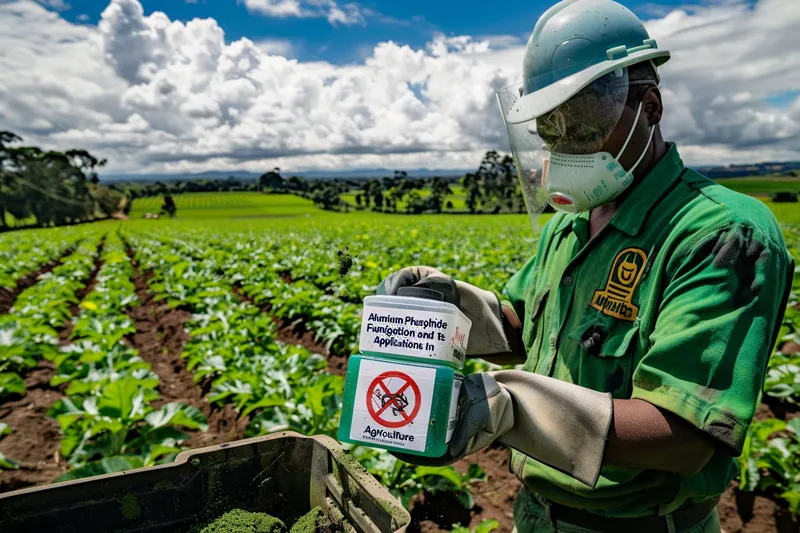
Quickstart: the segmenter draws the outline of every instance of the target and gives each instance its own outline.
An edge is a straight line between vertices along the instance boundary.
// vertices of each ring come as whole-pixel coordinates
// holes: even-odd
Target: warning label
[[[425,451],[436,372],[435,369],[400,365],[368,360],[361,360],[350,434],[351,439],[419,451]]]
[[[367,392],[368,396],[366,401],[368,410],[374,421],[383,426],[391,428],[398,428],[410,424],[419,412],[420,404],[420,390],[413,378],[403,372],[389,371],[381,374],[373,380]],[[390,385],[397,390],[392,391]],[[393,387],[398,384],[399,388]]]

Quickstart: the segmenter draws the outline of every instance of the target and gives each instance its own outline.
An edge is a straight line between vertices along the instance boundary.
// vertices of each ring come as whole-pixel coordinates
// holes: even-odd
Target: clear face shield
[[[605,173],[617,174],[622,169],[609,167],[619,154],[607,154],[601,151],[622,116],[628,93],[627,68],[599,78],[560,105],[552,106],[544,102],[534,102],[533,109],[547,110],[522,122],[512,123],[507,120],[508,114],[522,98],[523,83],[504,88],[496,94],[504,119],[514,162],[522,192],[534,231],[538,231],[537,219],[548,203],[557,209],[569,212],[581,212],[587,206],[613,194],[615,187],[609,180],[608,175],[602,175],[596,170],[602,167]],[[554,98],[552,92],[542,98]]]

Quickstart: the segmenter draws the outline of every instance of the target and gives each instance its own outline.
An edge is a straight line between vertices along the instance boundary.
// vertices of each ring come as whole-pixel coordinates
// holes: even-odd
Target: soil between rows
[[[18,470],[0,470],[0,493],[52,482],[67,470],[67,463],[60,457],[60,440],[61,434],[58,422],[46,414],[53,404],[64,397],[61,388],[50,387],[50,382],[55,374],[55,364],[42,358],[35,369],[31,370],[25,378],[26,395],[17,400],[3,403],[0,407],[0,422],[7,423],[13,432],[0,441],[0,452],[20,465]],[[100,258],[105,240],[98,245],[98,254],[86,286],[75,294],[81,301],[94,287],[101,264]],[[79,311],[78,305],[71,305],[70,310],[71,318],[66,320],[59,332],[59,347],[68,344],[73,325],[72,321]],[[36,280],[40,274],[55,267],[56,262],[46,270],[40,270],[31,279]]]
[[[346,375],[347,355],[333,354],[322,344],[314,340],[314,333],[306,329],[301,321],[288,321],[272,315],[270,305],[259,305],[242,293],[240,287],[236,286],[231,291],[240,299],[261,309],[262,313],[271,316],[277,328],[276,339],[282,343],[301,346],[313,353],[323,355],[328,361],[327,371],[332,374],[342,376]],[[283,281],[289,283],[292,279],[282,276]]]
[[[133,257],[133,252],[129,247],[128,252],[133,262],[136,292],[140,304],[132,309],[131,316],[135,322],[136,332],[131,340],[141,357],[151,365],[152,369],[159,377],[159,392],[161,397],[152,404],[156,409],[169,402],[180,402],[194,406],[201,410],[208,420],[208,430],[204,432],[196,430],[184,430],[191,438],[182,444],[193,449],[242,439],[250,417],[240,417],[230,404],[220,407],[210,404],[202,389],[202,384],[195,383],[191,372],[186,369],[186,361],[180,355],[190,336],[185,329],[185,324],[191,317],[191,313],[180,309],[172,309],[164,302],[155,300],[155,295],[149,291],[148,281],[151,276],[149,272],[143,274]]]

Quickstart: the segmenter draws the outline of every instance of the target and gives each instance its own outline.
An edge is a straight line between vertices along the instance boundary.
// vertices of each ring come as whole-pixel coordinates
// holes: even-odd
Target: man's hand
[[[493,361],[495,357],[516,355],[513,362],[524,362],[524,351],[519,330],[510,326],[507,314],[514,312],[503,308],[498,297],[495,293],[458,281],[431,267],[421,266],[412,266],[393,272],[380,283],[376,292],[380,294],[395,295],[401,287],[411,286],[434,289],[445,294],[445,300],[456,304],[472,322],[466,355],[472,357],[484,357]]]

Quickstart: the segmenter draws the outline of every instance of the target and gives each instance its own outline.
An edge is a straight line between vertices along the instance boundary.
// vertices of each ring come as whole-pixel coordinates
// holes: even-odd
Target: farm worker
[[[448,464],[498,441],[512,449],[511,469],[524,484],[513,507],[517,531],[719,532],[716,502],[738,471],[735,459],[740,453],[762,389],[765,370],[787,303],[794,267],[775,217],[762,202],[720,186],[685,166],[674,143],[663,140],[659,125],[664,113],[657,69],[669,59],[632,12],[611,0],[564,0],[546,11],[537,23],[525,49],[522,84],[498,94],[522,190],[533,220],[546,200],[558,211],[542,228],[535,255],[514,274],[499,294],[452,279],[433,267],[413,266],[389,274],[377,292],[394,295],[399,287],[451,284],[472,324],[467,355],[502,364],[522,364],[521,370],[502,370],[468,376],[461,390],[458,421],[447,455],[439,460],[402,455],[403,459],[416,464]]]

